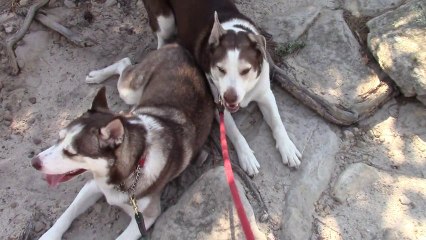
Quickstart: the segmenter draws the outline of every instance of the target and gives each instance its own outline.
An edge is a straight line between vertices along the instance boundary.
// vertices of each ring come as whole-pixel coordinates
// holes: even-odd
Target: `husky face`
[[[265,41],[263,36],[245,31],[235,31],[235,29],[225,30],[220,23],[216,15],[212,31],[209,39],[210,51],[210,77],[218,90],[221,97],[224,101],[226,108],[231,112],[235,112],[240,108],[239,103],[243,100],[245,95],[254,88],[259,79],[265,57]]]
[[[106,103],[105,88],[102,88],[92,103],[92,108],[78,118],[73,121],[66,127],[59,132],[58,140],[54,145],[40,153],[32,159],[32,166],[44,174],[49,185],[55,186],[62,182],[67,181],[87,170],[93,173],[95,177],[107,177],[110,173],[112,167],[117,158],[116,151],[120,146],[123,141],[124,133],[123,120],[108,110]]]

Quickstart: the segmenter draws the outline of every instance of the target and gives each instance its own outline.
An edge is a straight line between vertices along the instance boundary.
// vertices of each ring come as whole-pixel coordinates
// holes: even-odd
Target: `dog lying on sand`
[[[100,70],[90,72],[85,82],[98,84],[114,74],[120,74],[117,86],[121,98],[128,104],[135,105],[130,114],[123,115],[112,112],[108,107],[104,87],[100,90],[94,99],[91,108],[59,132],[59,139],[55,144],[32,159],[32,166],[44,174],[49,185],[53,186],[69,180],[86,171],[92,172],[94,178],[83,187],[73,202],[50,229],[40,238],[44,240],[61,239],[73,220],[97,201],[103,195],[109,204],[118,206],[131,216],[131,223],[117,239],[124,240],[136,240],[141,236],[134,214],[134,210],[129,203],[129,195],[134,195],[139,209],[143,215],[146,229],[150,228],[160,214],[160,195],[166,184],[180,174],[199,153],[210,132],[214,116],[214,102],[204,75],[196,66],[190,54],[177,44],[172,44],[150,53],[138,65],[132,65],[128,58],[123,59],[112,65]]]

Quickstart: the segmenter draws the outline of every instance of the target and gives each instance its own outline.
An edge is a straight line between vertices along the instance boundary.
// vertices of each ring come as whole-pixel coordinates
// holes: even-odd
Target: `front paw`
[[[96,71],[91,71],[86,77],[85,82],[89,84],[101,83],[104,79],[105,81],[105,77],[102,71],[100,70],[94,70]]]
[[[41,236],[39,240],[61,240],[62,236],[62,234],[58,232],[51,228],[52,229],[50,229],[45,233]]]
[[[294,144],[289,138],[288,140],[280,142],[279,144],[277,141],[277,147],[282,157],[283,163],[288,166],[291,167],[297,168],[301,163],[300,159],[302,155]]]
[[[253,176],[259,173],[259,170],[260,166],[255,156],[254,155],[252,150],[248,146],[243,150],[237,151],[238,156],[239,160],[240,166],[249,176]]]

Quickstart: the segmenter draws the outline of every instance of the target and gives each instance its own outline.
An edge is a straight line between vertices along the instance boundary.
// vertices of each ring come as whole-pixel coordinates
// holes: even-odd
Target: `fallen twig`
[[[11,66],[11,72],[9,72],[13,75],[17,75],[18,74],[20,70],[17,62],[16,57],[14,50],[14,47],[17,42],[23,38],[29,27],[36,13],[36,11],[45,5],[50,1],[48,0],[40,0],[31,6],[29,9],[23,24],[22,25],[18,32],[8,39],[7,39],[5,44],[6,52],[9,58],[10,68]]]
[[[269,217],[269,213],[266,205],[257,187],[254,183],[245,172],[239,165],[233,164],[231,163],[233,169],[240,178],[245,185],[250,191],[253,196],[258,202],[260,206],[261,212],[260,221],[263,222],[267,221]]]
[[[46,13],[44,12],[43,12],[36,14],[35,19],[45,26],[59,33],[65,37],[71,42],[77,45],[77,46],[84,47],[92,46],[96,43],[91,39],[87,38],[78,33],[74,32],[71,30],[65,27],[57,22]]]

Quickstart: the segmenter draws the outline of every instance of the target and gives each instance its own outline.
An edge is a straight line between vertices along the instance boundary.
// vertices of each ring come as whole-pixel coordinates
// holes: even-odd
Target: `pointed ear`
[[[94,99],[92,103],[91,110],[95,111],[104,110],[104,111],[109,109],[108,106],[106,96],[106,89],[105,87],[101,87],[103,88],[99,89],[97,94]]]
[[[122,143],[123,142],[124,134],[124,127],[120,119],[116,119],[114,120],[113,120],[104,127],[100,129],[100,136],[101,138],[109,143],[114,143],[112,144],[118,145]]]
[[[265,37],[259,34],[255,34],[249,33],[248,36],[251,41],[256,44],[257,49],[260,51],[263,57],[263,58],[267,58],[266,53],[266,41]]]
[[[226,33],[226,31],[222,26],[219,21],[217,12],[215,10],[214,17],[214,23],[210,34],[209,41],[208,40],[209,45],[217,46],[219,43],[220,37]]]

